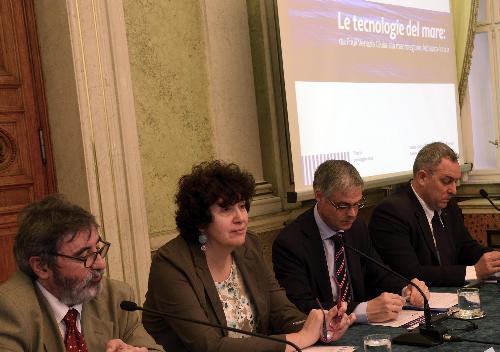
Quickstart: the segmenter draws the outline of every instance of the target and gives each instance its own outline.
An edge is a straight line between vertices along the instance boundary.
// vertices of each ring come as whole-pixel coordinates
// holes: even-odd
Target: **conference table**
[[[494,341],[500,343],[500,299],[500,284],[485,283],[480,288],[481,309],[487,314],[483,319],[470,320],[478,325],[478,329],[472,331],[464,332],[459,329],[470,325],[465,321],[460,321],[448,319],[441,323],[450,329],[452,335],[456,335],[468,339]],[[337,344],[352,346],[357,347],[357,351],[363,351],[363,337],[370,334],[388,334],[393,338],[407,331],[403,328],[395,328],[362,324],[358,324],[349,328],[347,332]],[[437,346],[429,347],[408,346],[396,344],[392,345],[392,351],[466,351],[471,352],[480,351],[484,351],[491,347],[500,352],[500,345],[474,343],[470,342],[445,342]],[[431,291],[438,292],[456,292],[457,288],[431,288]]]

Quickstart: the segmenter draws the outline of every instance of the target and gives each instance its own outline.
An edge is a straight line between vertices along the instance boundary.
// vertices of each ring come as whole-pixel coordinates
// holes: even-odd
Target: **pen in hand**
[[[307,321],[305,319],[303,320],[292,322],[292,325],[295,326],[303,324]],[[336,304],[338,312],[340,310],[342,306],[342,302],[341,300],[337,300],[337,304]],[[316,299],[316,300],[320,308],[323,309],[321,304],[317,298]],[[335,318],[338,319],[342,317],[340,317]]]
[[[334,328],[334,325],[340,323],[342,319],[342,316],[337,314],[337,316],[331,320],[330,325],[330,327]],[[342,309],[342,304],[343,302],[339,297],[336,304],[337,312],[340,312],[341,307]]]

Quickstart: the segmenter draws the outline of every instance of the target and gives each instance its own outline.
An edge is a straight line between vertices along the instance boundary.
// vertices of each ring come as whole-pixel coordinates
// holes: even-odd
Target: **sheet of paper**
[[[423,321],[424,315],[422,311],[406,310],[402,310],[396,319],[391,321],[384,322],[378,323],[371,323],[371,325],[375,325],[391,327],[400,327],[411,322],[421,320]],[[414,324],[409,324],[412,325]]]
[[[458,304],[458,298],[456,293],[449,293],[431,292],[430,294],[429,305],[431,309],[447,309],[454,306]],[[415,310],[422,310],[416,307]],[[408,308],[412,306],[407,305]]]
[[[469,281],[477,280],[477,276],[476,274],[475,267],[473,266],[467,266],[466,269],[465,281],[471,282]]]
[[[356,348],[352,346],[312,346],[301,350],[306,352],[351,352],[356,350]]]
[[[432,292],[430,293],[430,297],[429,304],[431,309],[435,309],[448,308],[452,307],[458,304],[458,298],[456,293],[442,293]]]
[[[370,325],[376,325],[392,327],[402,327],[411,328],[418,325],[419,323],[424,321],[424,316],[423,312],[420,307],[419,310],[404,310],[400,312],[397,319],[391,321],[379,323],[374,323]],[[458,298],[456,293],[441,293],[431,292],[430,297],[429,304],[431,309],[447,309],[454,306],[458,304]]]

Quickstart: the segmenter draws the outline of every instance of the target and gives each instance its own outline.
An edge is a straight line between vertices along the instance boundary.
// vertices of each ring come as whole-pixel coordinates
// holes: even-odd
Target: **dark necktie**
[[[436,242],[436,247],[441,265],[449,265],[454,263],[453,256],[450,239],[449,235],[446,229],[445,229],[437,211],[435,211],[432,220],[432,225],[434,238]]]
[[[337,300],[345,301],[348,305],[351,302],[352,296],[350,285],[350,281],[349,276],[346,265],[345,250],[343,242],[342,233],[338,233],[331,237],[334,242],[335,246],[334,255],[334,267],[335,269],[334,278],[337,284]]]
[[[66,350],[68,352],[88,352],[84,339],[83,335],[78,331],[76,324],[76,320],[78,313],[77,309],[72,308],[68,310],[63,320],[66,326],[66,332],[64,341]]]

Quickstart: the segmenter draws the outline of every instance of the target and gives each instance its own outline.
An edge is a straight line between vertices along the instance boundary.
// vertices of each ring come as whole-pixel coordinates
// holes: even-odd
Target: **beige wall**
[[[256,215],[281,211],[281,200],[273,195],[273,188],[263,175],[261,144],[258,112],[254,84],[255,59],[252,63],[251,35],[248,20],[247,0],[234,0],[146,1],[124,0],[124,12],[135,102],[149,231],[154,248],[176,235],[174,197],[179,177],[190,170],[192,165],[208,159],[217,158],[238,163],[253,174],[259,185],[252,212]]]
[[[174,197],[179,177],[190,170],[192,165],[208,159],[219,158],[238,163],[253,173],[259,183],[258,193],[253,208],[254,215],[279,212],[282,208],[279,195],[280,157],[276,142],[277,132],[270,112],[273,108],[268,101],[269,65],[265,56],[266,46],[253,47],[266,35],[261,32],[256,38],[254,31],[261,31],[259,21],[248,23],[248,17],[263,16],[260,12],[261,1],[232,0],[146,1],[123,0],[124,27],[126,32],[126,49],[129,55],[131,79],[135,112],[149,237],[157,239],[153,247],[161,244],[176,234]],[[91,9],[85,2],[77,5],[54,0],[36,2],[38,28],[59,190],[71,200],[88,208],[102,209],[104,202],[97,198],[102,191],[100,175],[108,176],[108,169],[98,161],[107,156],[90,157],[84,153],[98,153],[93,136],[100,121],[107,118],[105,106],[100,112],[92,108],[89,116],[82,118],[86,108],[87,89],[93,89],[94,82],[82,82],[78,80],[91,75],[79,72],[87,66],[92,70],[106,57],[95,59],[94,48],[108,44],[102,39],[114,33],[96,33],[96,43],[91,42],[93,22],[100,23],[100,12],[114,11],[119,1],[106,1]],[[78,34],[81,30],[89,32],[86,44],[82,48],[78,48]],[[260,220],[259,226],[268,229]],[[80,61],[80,54],[87,59]],[[254,83],[258,88],[257,99]],[[100,167],[96,172],[90,169]],[[93,19],[86,16],[98,16]]]
[[[120,202],[107,187],[114,187],[120,172],[108,168],[116,162],[128,167],[127,155],[113,159],[117,151],[114,140],[118,135],[109,137],[103,128],[113,128],[114,119],[126,118],[122,109],[133,107],[141,168],[148,230],[146,235],[156,239],[157,246],[176,235],[174,197],[179,177],[190,170],[192,165],[208,159],[219,158],[236,162],[253,173],[259,184],[253,208],[254,216],[281,211],[281,200],[276,195],[276,174],[263,175],[260,131],[258,126],[270,116],[256,105],[254,70],[261,76],[267,73],[258,66],[259,56],[253,59],[248,14],[259,7],[259,1],[254,1],[250,9],[246,0],[217,0],[162,1],[104,0],[100,2],[65,2],[49,0],[36,3],[43,66],[56,163],[59,190],[68,195],[69,199],[101,213],[110,208],[107,199]],[[114,105],[112,89],[119,89],[124,85],[132,89],[133,101],[130,105],[119,100]],[[112,67],[123,47],[129,55],[121,64],[130,62],[131,81],[127,81],[124,65]],[[268,144],[264,151],[266,164],[279,168],[275,154],[268,158]],[[126,32],[125,44],[119,40],[120,26]],[[264,138],[268,140],[270,123],[264,126]],[[115,71],[117,81],[106,83],[114,75],[110,69]],[[114,16],[123,8],[123,18]],[[110,193],[101,199],[102,191]],[[98,143],[106,143],[104,151]],[[259,226],[268,228],[261,220]]]
[[[202,11],[199,1],[146,1],[124,0],[124,9],[137,119],[147,212],[150,235],[154,236],[175,230],[174,213],[174,197],[179,176],[187,172],[194,163],[215,157],[215,153],[212,128],[209,115],[208,80]]]

